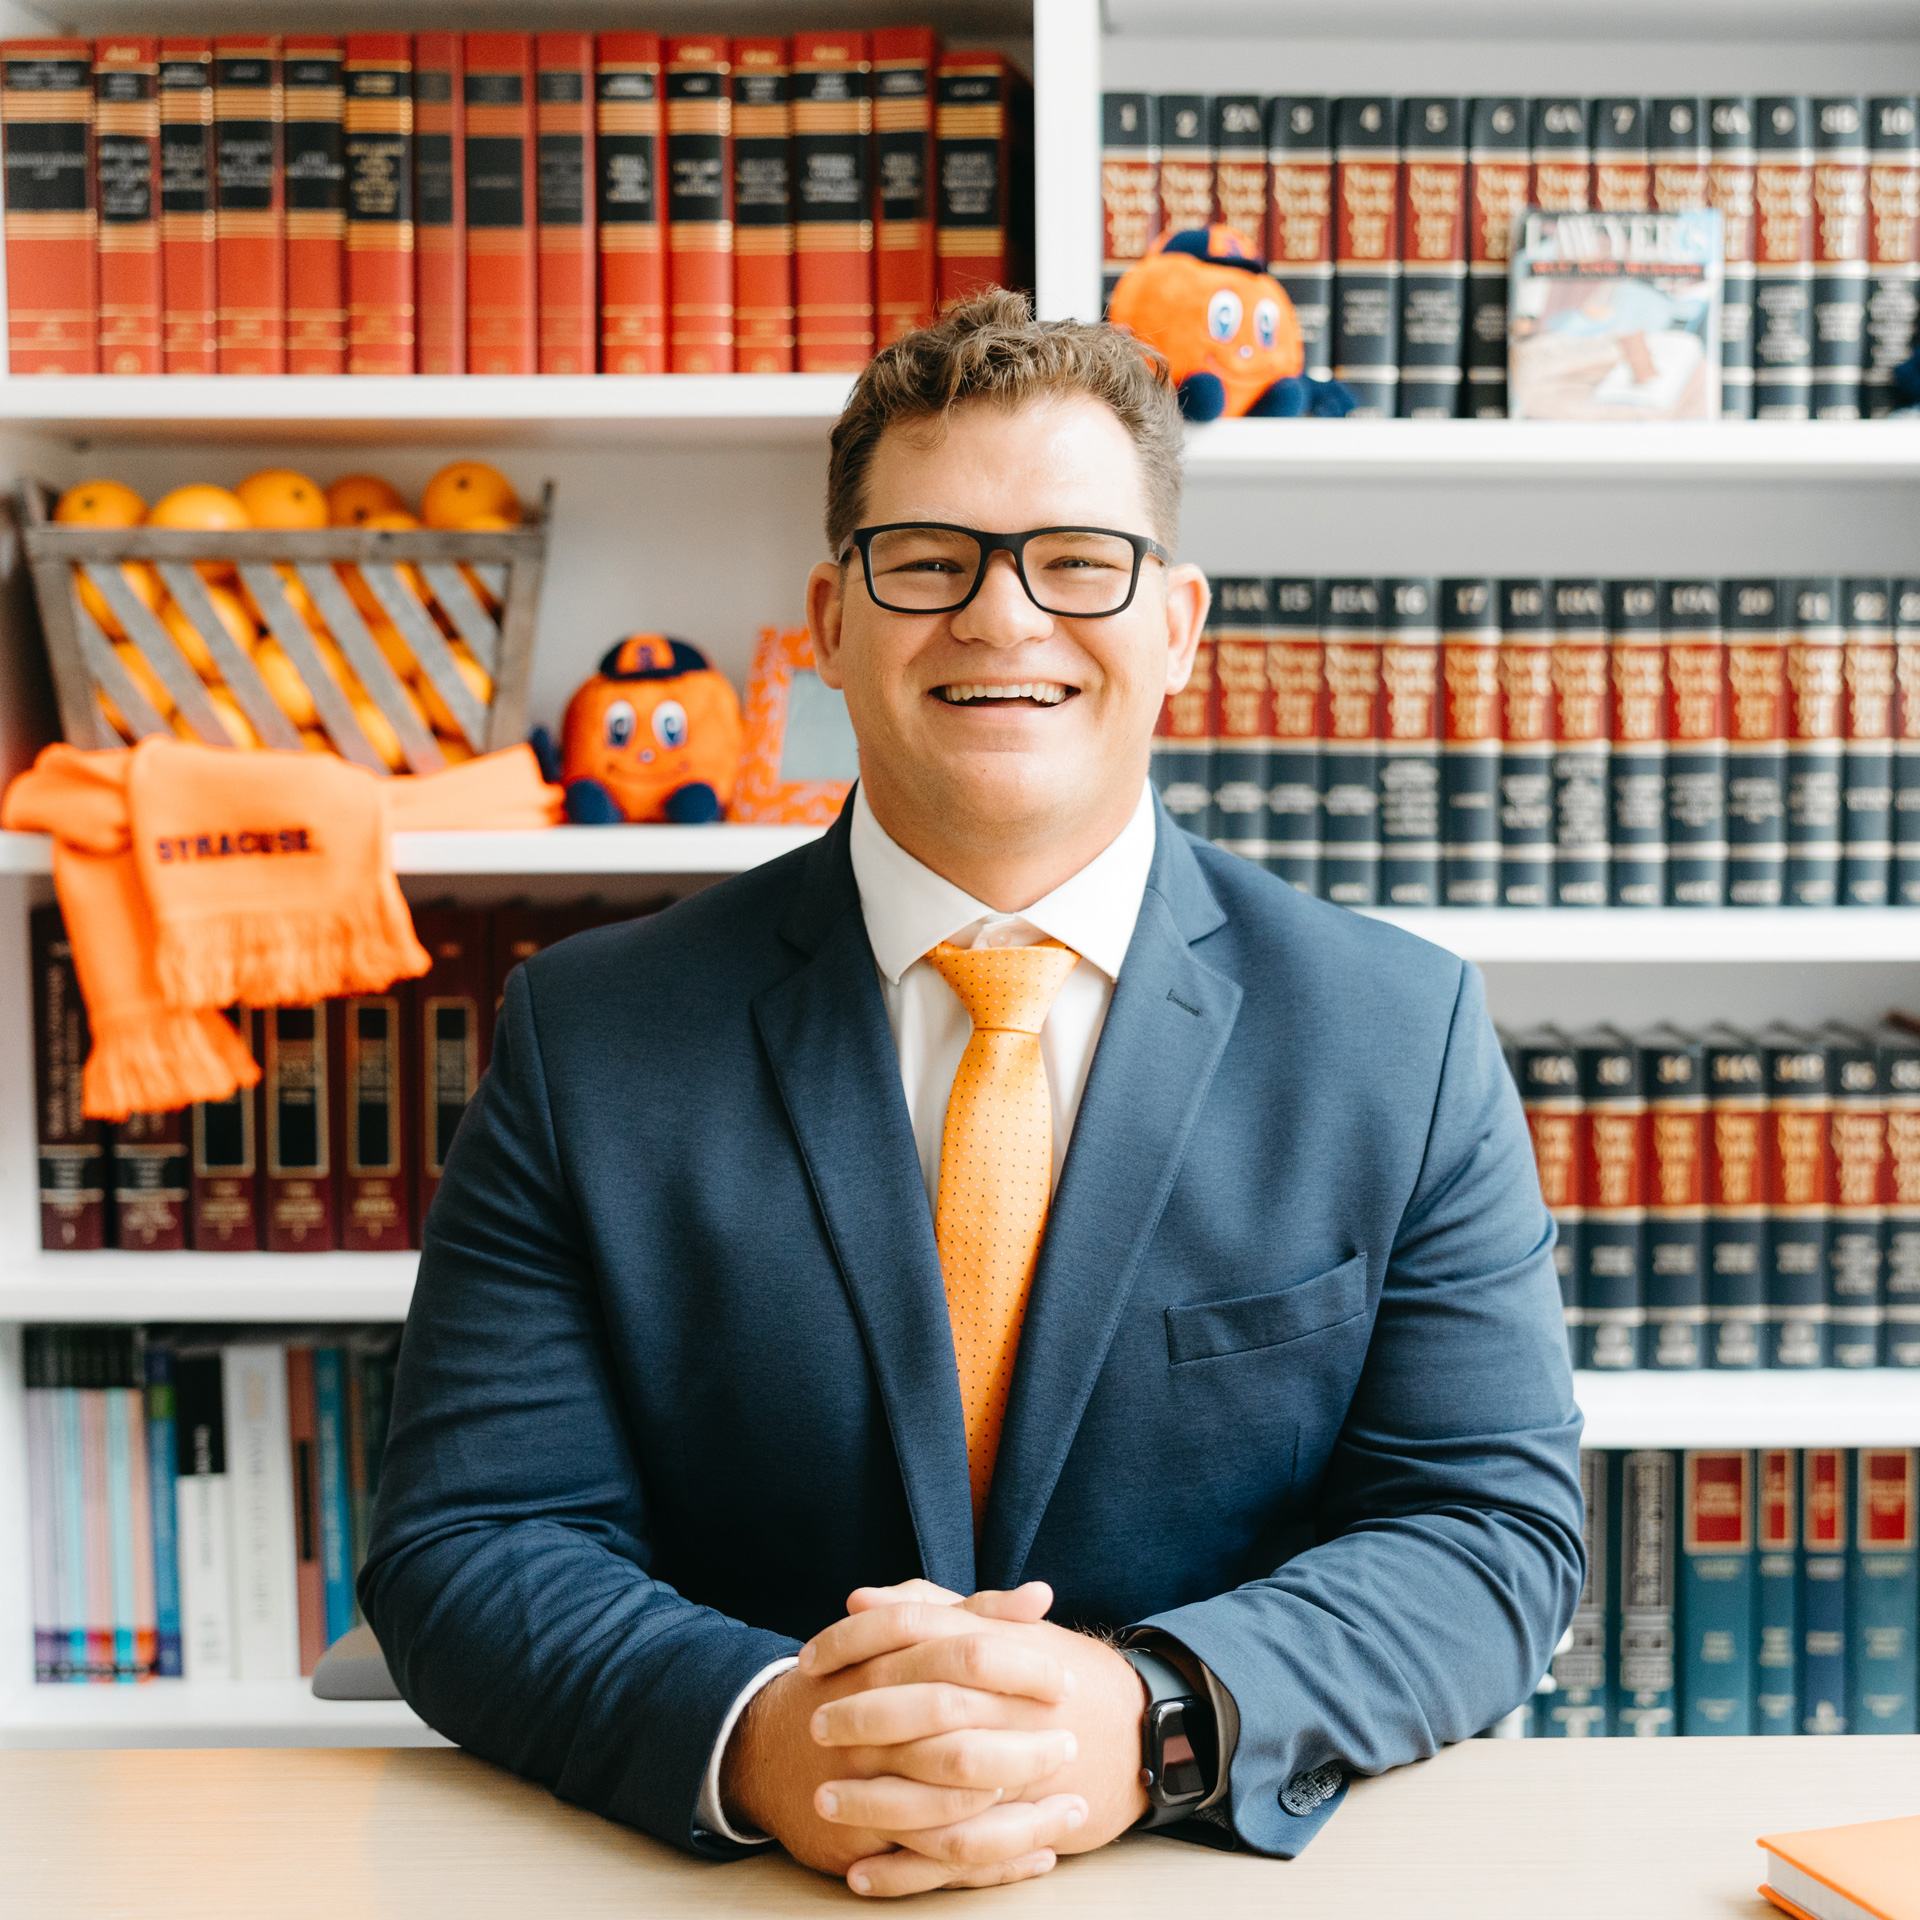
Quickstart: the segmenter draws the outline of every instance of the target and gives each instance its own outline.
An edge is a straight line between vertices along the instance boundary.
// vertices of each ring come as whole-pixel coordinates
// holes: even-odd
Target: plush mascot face
[[[656,635],[631,635],[604,655],[597,674],[576,690],[563,719],[562,778],[596,780],[611,794],[627,821],[661,820],[673,793],[699,782],[711,787],[721,807],[730,799],[745,736],[740,708],[730,683],[687,644]]]
[[[1124,273],[1112,297],[1109,318],[1166,355],[1175,385],[1195,373],[1213,373],[1226,388],[1226,415],[1240,416],[1276,381],[1300,374],[1305,360],[1297,322],[1284,290],[1264,272],[1244,240],[1229,227],[1218,226],[1162,234],[1150,255]]]

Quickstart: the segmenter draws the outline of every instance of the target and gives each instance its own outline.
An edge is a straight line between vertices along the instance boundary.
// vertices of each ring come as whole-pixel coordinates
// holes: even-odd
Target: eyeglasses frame
[[[993,553],[1003,551],[1009,553],[1019,582],[1032,605],[1056,619],[1105,619],[1126,612],[1135,596],[1144,560],[1151,555],[1171,567],[1172,554],[1152,538],[1110,528],[1074,525],[1041,527],[1013,534],[996,534],[960,524],[917,520],[859,528],[852,533],[837,559],[843,563],[856,548],[861,556],[865,586],[872,602],[883,610],[905,615],[955,614],[970,604],[986,581]],[[874,583],[870,551],[872,539],[882,534],[916,528],[950,531],[971,536],[980,546],[980,562],[974,583],[963,599],[952,606],[932,609],[899,607],[881,600]],[[1133,567],[1126,596],[1118,606],[1098,614],[1063,613],[1040,602],[1027,576],[1023,559],[1026,546],[1033,538],[1059,533],[1084,533],[1125,540],[1133,551]]]

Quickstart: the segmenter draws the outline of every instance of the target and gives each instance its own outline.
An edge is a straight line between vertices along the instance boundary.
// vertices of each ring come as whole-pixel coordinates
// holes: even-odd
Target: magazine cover
[[[1715,419],[1719,414],[1719,353],[1723,264],[1720,213],[1716,209],[1661,213],[1562,213],[1529,209],[1518,219],[1512,256],[1509,329],[1509,414],[1515,419],[1602,420]]]

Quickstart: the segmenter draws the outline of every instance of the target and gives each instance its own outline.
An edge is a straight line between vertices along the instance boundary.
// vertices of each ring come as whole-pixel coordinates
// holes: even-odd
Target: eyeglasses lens
[[[917,526],[876,533],[870,544],[871,581],[879,604],[899,611],[936,612],[958,607],[972,593],[981,562],[980,544],[971,534],[941,527]],[[1115,612],[1126,603],[1134,577],[1135,551],[1127,540],[1097,532],[1063,531],[1037,535],[1025,547],[1025,567],[1030,595],[1043,610],[1066,616],[1088,617]]]

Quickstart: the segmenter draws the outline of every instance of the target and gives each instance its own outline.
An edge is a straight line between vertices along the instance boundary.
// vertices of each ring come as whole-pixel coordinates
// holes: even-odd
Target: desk
[[[0,1908],[13,1920],[90,1920],[110,1914],[169,1920],[295,1916],[299,1920],[516,1920],[849,1914],[868,1902],[772,1853],[730,1866],[701,1863],[579,1811],[455,1750],[23,1751],[0,1754]],[[1920,1811],[1920,1737],[1876,1738],[1463,1743],[1427,1763],[1359,1783],[1314,1845],[1293,1864],[1217,1853],[1158,1837],[1131,1837],[1036,1881],[967,1898],[966,1915],[1114,1920],[1172,1914],[1295,1920],[1620,1920],[1761,1920],[1772,1913],[1752,1892],[1764,1869],[1758,1834]],[[944,1897],[931,1895],[886,1907],[923,1910]]]

